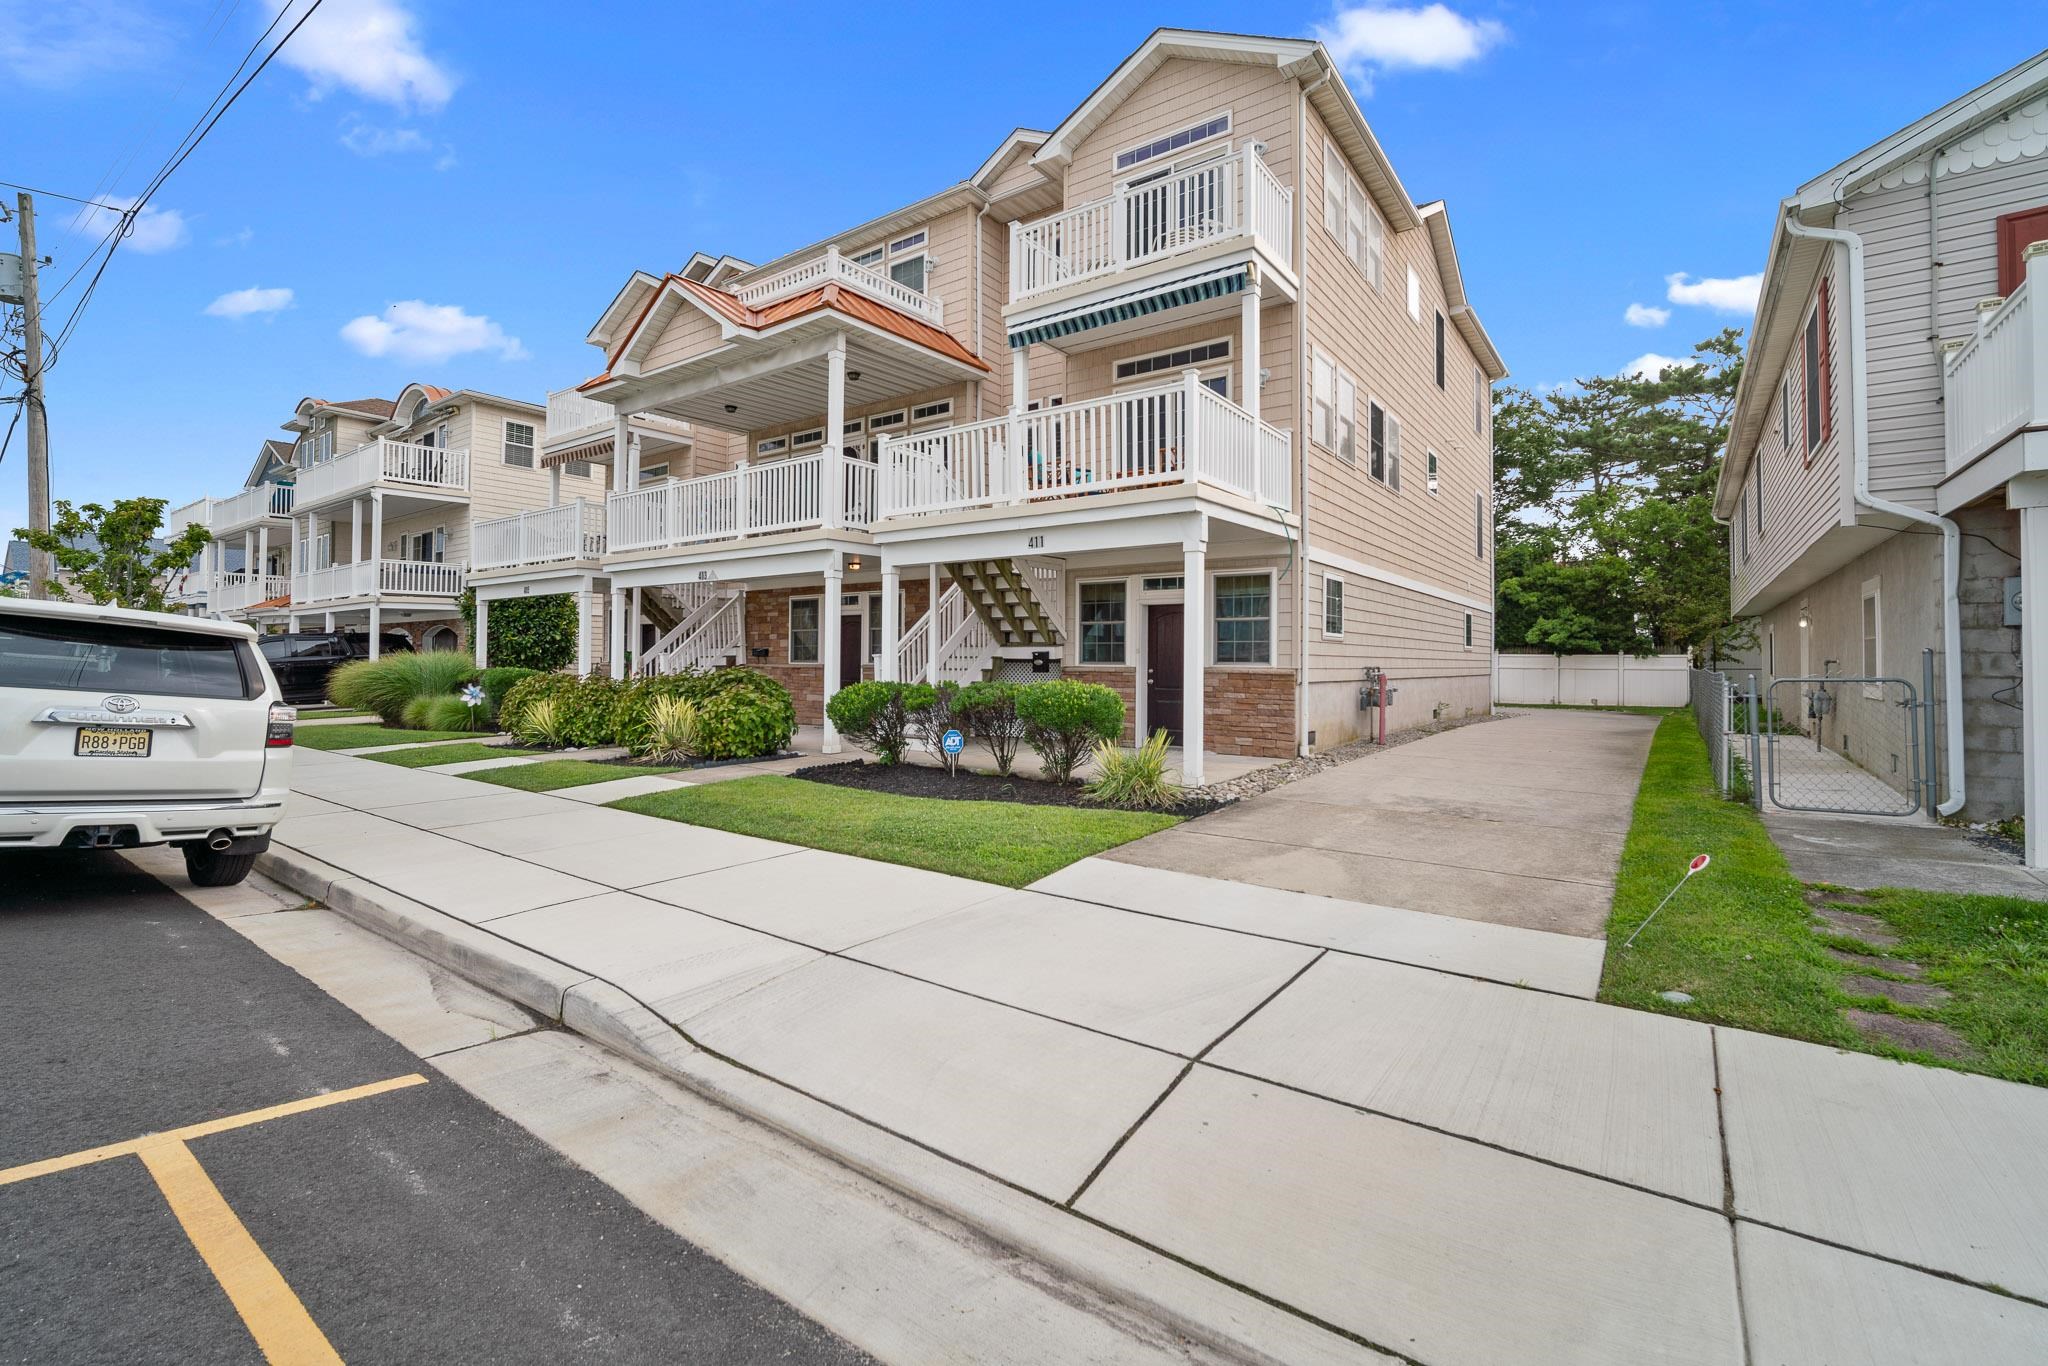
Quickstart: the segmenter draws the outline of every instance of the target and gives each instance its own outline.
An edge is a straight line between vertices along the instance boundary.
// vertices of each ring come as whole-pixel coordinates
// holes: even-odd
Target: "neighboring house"
[[[292,442],[265,439],[239,493],[222,498],[204,497],[167,513],[165,535],[174,537],[190,524],[204,525],[215,537],[172,582],[166,599],[174,609],[264,625],[276,625],[289,589],[290,553],[288,531],[293,495]]]
[[[611,483],[601,524],[591,501],[478,526],[493,564],[476,575],[481,603],[574,584],[593,619],[610,599],[601,654],[613,675],[737,660],[789,684],[803,721],[817,723],[830,693],[857,678],[1072,677],[1104,682],[1126,697],[1134,736],[1162,728],[1184,745],[1190,782],[1209,751],[1282,756],[1364,734],[1361,682],[1374,667],[1392,677],[1394,726],[1489,708],[1492,597],[1490,385],[1506,372],[1466,298],[1444,206],[1412,201],[1320,43],[1161,29],[1051,131],[1016,130],[966,180],[762,265],[700,254],[674,274],[634,273],[588,333],[605,365],[578,393],[610,409],[610,438],[560,450],[561,459],[605,462]]]
[[[2048,797],[2048,733],[2021,734],[2048,711],[2048,639],[2037,617],[2017,625],[2021,600],[2007,592],[2019,576],[2048,575],[2048,306],[2048,239],[2048,54],[2039,55],[1807,182],[1780,206],[1717,494],[1716,513],[1730,524],[1732,610],[1759,619],[1763,672],[1772,679],[1884,677],[1922,685],[1924,651],[1935,651],[1941,810],[1989,820],[2027,809],[2030,864],[2048,865],[2037,804]],[[1892,689],[1833,688],[1824,725],[1790,717],[1860,767],[1905,790],[1910,765],[1895,760],[1897,720],[1874,713]],[[1815,684],[1779,688],[1781,707],[1806,712]]]

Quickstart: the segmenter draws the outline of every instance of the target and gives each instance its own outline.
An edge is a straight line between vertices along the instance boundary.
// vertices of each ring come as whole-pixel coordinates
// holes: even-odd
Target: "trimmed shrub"
[[[965,732],[988,750],[1002,776],[1010,775],[1016,753],[1025,738],[1025,726],[1017,711],[1018,684],[995,681],[977,681],[962,688],[955,706],[963,720]]]
[[[554,701],[558,706],[569,690],[579,685],[581,680],[573,675],[536,672],[518,680],[507,690],[497,709],[497,720],[504,729],[518,733],[528,707],[542,699]]]
[[[1106,805],[1129,809],[1157,809],[1175,805],[1182,796],[1181,786],[1166,775],[1167,731],[1160,729],[1139,747],[1126,750],[1107,740],[1100,742],[1094,752],[1099,776],[1083,790],[1087,796]]]
[[[700,754],[708,758],[745,758],[780,752],[796,729],[794,706],[786,689],[765,675],[738,667],[704,672],[616,681],[600,676],[584,678],[563,674],[535,674],[519,680],[507,691],[500,709],[500,724],[525,739],[534,731],[530,710],[544,699],[552,703],[558,739],[548,743],[584,746],[621,744],[638,751],[649,742],[651,706],[662,697],[688,700],[698,709]]]
[[[776,754],[785,749],[797,728],[795,709],[787,689],[770,677],[747,668],[731,667],[706,674],[710,695],[692,699],[698,707],[700,751],[705,758],[744,758]]]
[[[530,668],[507,666],[484,669],[478,679],[484,690],[489,714],[495,718],[501,713],[506,695],[517,682],[538,672]]]
[[[645,743],[635,751],[659,763],[683,763],[696,756],[701,746],[697,704],[682,696],[654,696],[648,704]]]
[[[618,717],[622,698],[631,684],[601,676],[591,676],[576,681],[559,698],[566,744],[581,748],[619,743]]]
[[[1119,739],[1124,721],[1124,705],[1119,695],[1107,686],[1068,680],[1058,680],[1020,686],[1016,701],[1017,713],[1025,728],[1025,740],[1038,756],[1048,775],[1058,782],[1069,782],[1075,769],[1098,743]]]
[[[909,721],[904,684],[885,681],[859,681],[841,688],[827,703],[826,714],[843,738],[874,754],[878,764],[886,766],[898,763],[908,738]]]
[[[485,659],[493,665],[550,671],[567,667],[576,658],[576,641],[580,623],[574,595],[554,594],[493,601],[489,608]],[[460,599],[460,611],[471,639],[475,632],[475,590],[465,590]]]

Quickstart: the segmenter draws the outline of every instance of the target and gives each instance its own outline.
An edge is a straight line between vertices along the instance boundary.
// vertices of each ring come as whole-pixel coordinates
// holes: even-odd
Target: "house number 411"
[[[1033,535],[1028,538],[1027,545],[1027,549],[1042,549],[1045,543],[1045,539],[1043,535]]]

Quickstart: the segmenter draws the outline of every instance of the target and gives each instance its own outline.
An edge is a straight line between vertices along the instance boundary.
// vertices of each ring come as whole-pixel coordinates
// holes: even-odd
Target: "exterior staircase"
[[[744,655],[744,591],[722,584],[664,586],[652,594],[642,594],[642,611],[667,628],[639,662],[638,672],[650,676],[685,672],[694,668],[719,665]],[[650,604],[659,599],[663,610],[658,615]]]
[[[1059,626],[1059,612],[1061,571],[1056,562],[1002,559],[953,562],[944,567],[972,610],[986,627],[996,652],[1054,651],[1064,646],[1064,635]]]
[[[973,611],[957,581],[942,593],[933,608],[904,632],[898,644],[895,678],[907,682],[951,682],[963,684],[984,678],[993,660],[994,639],[980,616]]]

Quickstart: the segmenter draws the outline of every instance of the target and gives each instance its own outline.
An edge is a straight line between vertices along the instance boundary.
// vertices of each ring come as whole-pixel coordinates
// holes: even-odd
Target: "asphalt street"
[[[10,853],[0,863],[0,1064],[0,1170],[417,1073],[425,1082],[190,1138],[189,1152],[336,1354],[350,1362],[856,1362],[868,1359],[778,1299],[654,1223],[616,1194],[222,924],[116,856]],[[262,1362],[252,1330],[142,1160],[131,1154],[0,1184],[0,1362]]]

